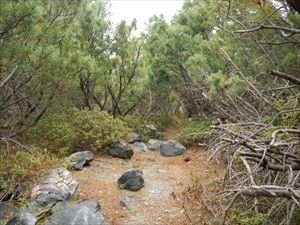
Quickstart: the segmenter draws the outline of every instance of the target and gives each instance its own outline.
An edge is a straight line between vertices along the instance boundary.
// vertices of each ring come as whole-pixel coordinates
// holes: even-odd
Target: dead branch
[[[279,77],[289,81],[293,83],[293,84],[300,85],[300,79],[299,79],[295,76],[290,75],[285,73],[273,70],[269,71],[269,73],[266,73],[269,75]]]

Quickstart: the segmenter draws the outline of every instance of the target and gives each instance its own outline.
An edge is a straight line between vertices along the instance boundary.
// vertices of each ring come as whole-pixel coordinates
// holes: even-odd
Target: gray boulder
[[[61,168],[57,168],[51,171],[48,177],[40,184],[33,188],[31,195],[32,200],[36,199],[38,195],[42,194],[46,194],[53,193],[61,197],[66,200],[73,195],[76,191],[78,187],[79,183],[73,179],[70,172],[66,169],[66,168],[62,167]]]
[[[34,187],[31,194],[31,201],[27,206],[23,208],[25,212],[30,213],[37,217],[41,217],[48,212],[59,209],[64,206],[66,201],[72,196],[73,196],[76,191],[78,187],[79,183],[73,179],[70,172],[65,168],[58,168],[51,171],[48,177],[40,184]]]
[[[37,223],[37,219],[31,214],[22,210],[20,210],[20,211],[13,219],[9,221],[6,225],[36,225]]]
[[[82,170],[83,166],[88,165],[94,158],[94,154],[92,152],[88,151],[80,151],[82,152],[78,152],[74,153],[68,157],[67,156],[66,160],[71,163],[75,170]]]
[[[144,187],[144,181],[143,174],[142,170],[137,170],[139,169],[135,170],[128,171],[122,174],[122,175],[118,180],[118,186],[120,189],[124,189],[132,191],[137,191],[143,187]]]
[[[129,143],[140,142],[142,141],[141,135],[138,134],[134,132],[129,132],[127,135],[127,140]]]
[[[133,143],[132,148],[135,153],[146,152],[147,152],[147,146],[142,142],[134,142],[134,145]]]
[[[135,195],[130,195],[123,197],[120,202],[120,205],[124,207],[129,210],[134,210],[138,209],[138,205],[137,207],[138,202],[142,199],[139,196]]]
[[[7,225],[35,225],[37,221],[35,217],[31,214],[26,212],[6,203],[4,203],[0,202],[0,224]]]
[[[160,146],[162,143],[162,141],[153,139],[150,139],[148,143],[148,149],[154,151],[158,151],[160,147]]]
[[[161,155],[166,157],[170,157],[174,156],[181,155],[185,152],[186,148],[182,145],[176,141],[175,140],[171,140],[169,141],[163,142],[160,146],[159,150]]]
[[[34,201],[29,202],[27,206],[23,208],[24,211],[34,215],[34,216],[38,218],[42,217],[48,212],[56,211],[66,205],[66,199],[58,193],[53,193],[49,192],[51,193],[44,193],[40,194],[36,197]]]
[[[55,212],[48,220],[45,225],[105,225],[104,218],[101,211],[101,207],[99,203],[96,201],[86,200],[74,205],[69,205]]]
[[[134,154],[133,150],[129,145],[128,143],[123,140],[120,140],[110,145],[109,146],[109,150],[108,154],[111,156],[120,158],[125,159],[130,159],[133,155]]]
[[[0,202],[0,224],[5,224],[11,219],[15,216],[16,216],[19,211],[18,208],[15,207],[9,204],[2,202]]]

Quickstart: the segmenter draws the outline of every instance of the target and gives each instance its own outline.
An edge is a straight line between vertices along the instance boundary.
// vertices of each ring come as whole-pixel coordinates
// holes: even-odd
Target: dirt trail
[[[132,159],[127,161],[120,159],[102,155],[97,156],[90,166],[80,171],[73,173],[74,177],[80,182],[79,192],[77,198],[81,200],[84,199],[94,199],[99,201],[102,207],[103,213],[108,225],[183,225],[188,223],[183,210],[173,196],[182,191],[191,184],[192,175],[206,177],[213,176],[209,173],[207,158],[204,152],[200,150],[195,151],[189,150],[184,155],[168,158],[160,156],[158,152],[135,153]],[[122,173],[133,168],[137,168],[143,170],[145,182],[145,187],[136,192],[132,192],[118,189],[117,184],[117,180]],[[134,195],[139,196],[136,210],[128,210],[120,205],[120,201],[123,196]],[[184,162],[189,157],[192,161]]]

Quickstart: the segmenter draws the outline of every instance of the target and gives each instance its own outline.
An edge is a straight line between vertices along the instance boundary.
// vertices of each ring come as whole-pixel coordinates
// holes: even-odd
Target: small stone
[[[153,139],[150,139],[148,143],[148,149],[154,151],[158,151],[160,147],[160,146],[162,143],[162,141]]]
[[[157,130],[157,128],[153,125],[149,124],[151,125],[145,125],[145,128],[149,129],[151,131],[156,132]]]
[[[134,145],[133,143],[132,148],[135,153],[146,152],[147,152],[147,146],[142,142],[134,142]]]
[[[124,189],[132,191],[137,191],[144,187],[144,181],[143,174],[142,170],[136,169],[138,170],[134,170],[128,171],[122,174],[122,175],[118,180],[118,186],[120,189]]]
[[[121,199],[120,204],[122,206],[129,210],[136,210],[138,208],[137,205],[138,201],[142,200],[141,199],[139,196],[133,195],[128,195],[130,196],[126,196]]]
[[[156,162],[156,159],[153,157],[146,157],[145,160],[149,162]]]
[[[129,132],[127,135],[127,140],[129,143],[140,142],[142,141],[141,135],[138,134],[134,132]]]
[[[82,169],[84,165],[88,165],[94,158],[94,154],[92,152],[88,151],[81,151],[83,152],[78,152],[74,153],[68,157],[67,156],[66,160],[71,163],[75,170],[82,170]]]

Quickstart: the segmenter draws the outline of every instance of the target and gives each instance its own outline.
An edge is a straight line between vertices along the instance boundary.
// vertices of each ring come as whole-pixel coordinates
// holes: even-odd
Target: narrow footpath
[[[214,170],[209,170],[206,152],[200,149],[188,149],[184,155],[173,157],[163,157],[157,152],[150,151],[143,153],[135,153],[133,157],[129,160],[125,160],[104,155],[97,155],[89,167],[85,167],[82,171],[74,171],[73,176],[80,184],[78,192],[74,199],[79,201],[84,199],[95,200],[100,202],[105,220],[108,225],[180,225],[189,224],[179,199],[176,197],[188,187],[192,185],[192,177],[202,177],[204,182],[208,182],[215,174]],[[142,169],[145,181],[145,187],[136,192],[124,190],[120,190],[117,185],[118,178],[126,171],[132,169]],[[121,205],[120,200],[127,196],[132,200],[127,208]],[[174,137],[175,131],[167,131],[169,140]]]

